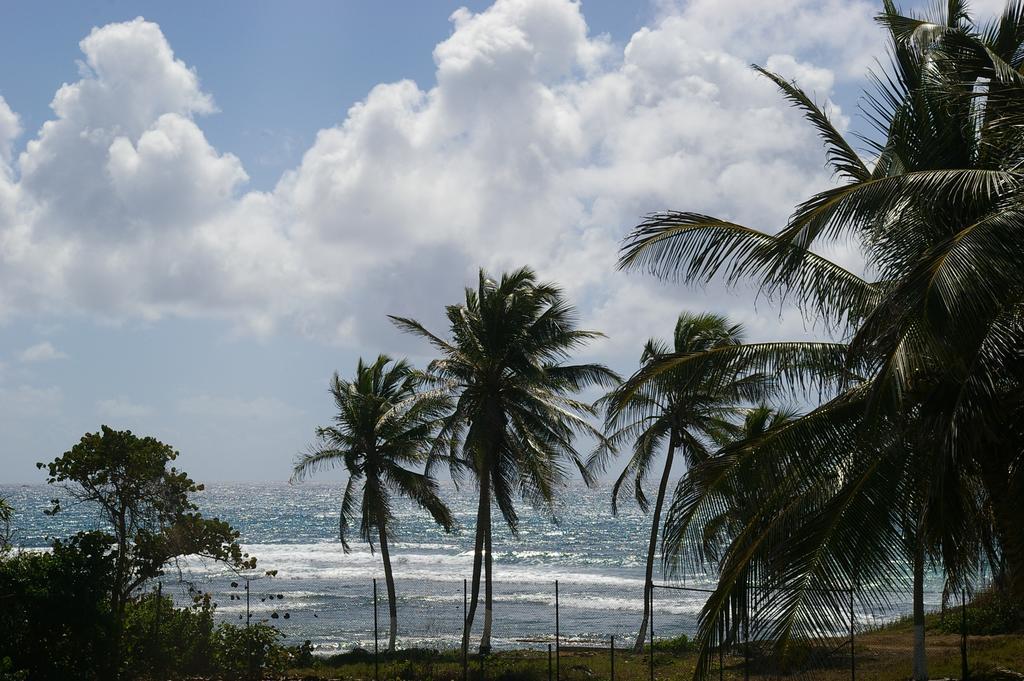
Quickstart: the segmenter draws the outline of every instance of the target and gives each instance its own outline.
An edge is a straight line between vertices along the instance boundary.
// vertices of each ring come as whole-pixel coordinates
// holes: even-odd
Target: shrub
[[[673,638],[655,641],[654,646],[655,651],[671,653],[677,655],[685,654],[695,650],[695,644],[684,634]]]
[[[979,592],[967,603],[966,616],[967,634],[972,635],[990,635],[1020,632],[1024,621],[1024,608],[1014,602],[1004,593],[996,589],[992,589]],[[961,633],[961,607],[955,607],[946,611],[940,621],[940,629],[946,633]]]
[[[135,678],[148,674],[160,676],[184,676],[209,673],[213,667],[212,651],[214,627],[213,616],[214,608],[208,594],[197,595],[191,608],[176,608],[171,597],[149,594],[129,603],[127,608],[124,647],[127,678]]]
[[[214,630],[212,646],[214,669],[220,676],[231,679],[255,679],[267,674],[279,674],[284,671],[290,660],[289,651],[278,643],[283,634],[275,628],[263,623],[258,623],[245,628],[226,623],[222,623]]]
[[[109,604],[113,567],[104,537],[98,533],[84,533],[64,542],[56,542],[51,553],[22,552],[0,558],[0,593],[4,598],[4,607],[0,609],[0,659],[9,659],[5,673],[9,676],[15,671],[26,671],[33,681],[63,680],[72,678],[87,681],[102,678],[101,670],[110,658],[110,650],[112,620]]]

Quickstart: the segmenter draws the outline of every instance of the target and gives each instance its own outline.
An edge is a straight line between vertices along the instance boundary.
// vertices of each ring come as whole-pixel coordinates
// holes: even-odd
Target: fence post
[[[560,681],[560,637],[559,586],[559,581],[555,579],[555,667],[555,677],[556,681]]]
[[[967,681],[969,678],[969,674],[967,650],[967,635],[966,612],[966,589],[962,589],[961,618],[961,671],[962,681]]]
[[[653,584],[649,590],[649,601],[650,605],[649,612],[649,676],[650,681],[654,681],[654,589]]]
[[[742,620],[744,640],[744,675],[745,681],[749,681],[750,677],[750,665],[749,642],[749,615],[747,599],[745,593],[744,602],[743,622]]]
[[[719,619],[719,677],[720,681],[723,681],[724,675],[724,657],[725,635],[725,622],[724,618],[720,616]]]
[[[610,660],[610,677],[611,681],[615,681],[615,637],[613,634],[611,637]]]
[[[851,666],[851,681],[855,681],[856,677],[855,637],[855,615],[854,606],[855,596],[854,589],[851,587],[850,594],[850,644]]]
[[[379,677],[378,641],[378,606],[377,585],[377,581],[375,577],[373,580],[373,601],[374,623],[374,677],[375,681],[378,681]]]
[[[463,639],[466,643],[463,647],[463,681],[468,681],[468,640],[469,638],[466,632],[466,628],[468,624],[468,617],[467,602],[468,596],[467,585],[467,581],[464,577],[464,597],[463,602],[464,608],[463,631]]]
[[[158,581],[158,585],[156,601],[156,610],[154,614],[154,626],[155,658],[154,662],[157,669],[157,676],[162,678],[162,649],[160,643],[160,619],[162,600],[162,581]]]
[[[253,646],[251,637],[246,637],[247,665],[247,677],[251,678],[255,676],[254,671]],[[250,608],[250,579],[247,575],[246,580],[246,629],[248,630],[250,626],[251,615]]]
[[[547,647],[547,651],[548,673],[548,681],[552,681],[552,672],[553,666],[552,657],[552,645],[549,643]]]

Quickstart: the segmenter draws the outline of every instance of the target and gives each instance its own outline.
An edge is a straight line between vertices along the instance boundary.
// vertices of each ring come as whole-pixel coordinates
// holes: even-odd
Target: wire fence
[[[326,584],[315,592],[288,590],[282,580],[250,576],[156,585],[158,593],[186,606],[201,594],[210,601],[216,620],[246,626],[269,624],[280,632],[282,644],[305,647],[321,658],[354,653],[373,663],[375,680],[382,678],[380,666],[404,651],[438,651],[458,671],[451,679],[486,679],[490,666],[504,670],[533,668],[534,678],[547,676],[550,681],[580,678],[665,678],[659,672],[683,655],[692,655],[700,612],[711,590],[706,588],[659,584],[652,589],[645,638],[639,647],[636,641],[643,616],[643,600],[606,597],[592,582],[555,581],[541,588],[512,583],[493,583],[489,610],[483,584],[471,623],[472,598],[470,581],[434,583],[429,594],[396,594],[397,626],[392,641],[389,601],[383,580]],[[718,621],[720,645],[710,651],[713,679],[858,679],[859,636],[910,616],[912,603],[903,595],[883,607],[862,605],[853,591],[838,594],[850,604],[843,617],[830,620],[835,634],[781,648],[763,633],[772,629],[763,621],[753,622],[749,613],[761,612],[759,599],[770,597],[766,589],[750,587],[750,610]],[[944,623],[948,617],[953,630],[959,617],[964,676],[967,670],[966,592],[941,604]],[[912,648],[911,634],[902,628],[893,644],[906,652]],[[645,665],[646,673],[639,677],[637,665]],[[624,665],[629,665],[631,674],[623,675]]]

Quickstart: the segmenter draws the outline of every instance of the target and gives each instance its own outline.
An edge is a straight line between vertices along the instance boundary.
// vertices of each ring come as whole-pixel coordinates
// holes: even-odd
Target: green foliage
[[[243,553],[237,541],[239,534],[224,521],[202,517],[189,495],[204,489],[170,464],[179,456],[171,447],[151,437],[140,438],[127,431],[116,431],[103,425],[100,433],[88,433],[71,449],[48,464],[38,463],[36,467],[47,470],[49,484],[61,486],[73,502],[94,505],[104,521],[105,531],[76,535],[98,549],[109,562],[108,588],[101,592],[108,597],[111,627],[106,675],[114,680],[121,673],[124,649],[122,643],[127,608],[133,593],[145,583],[161,575],[166,564],[178,556],[197,555],[225,562],[238,569],[254,568],[256,560]],[[45,512],[53,516],[61,512],[64,501],[54,497],[52,508]]]
[[[774,589],[760,600],[752,623],[758,637],[780,641],[780,650],[793,638],[825,639],[846,608],[844,592],[855,587],[861,603],[881,602],[928,559],[958,588],[989,568],[1007,583],[1015,598],[1024,600],[1024,473],[1020,463],[1024,413],[1019,407],[1024,389],[1024,255],[1021,162],[1024,158],[1024,101],[1020,68],[1024,37],[1024,16],[1019,3],[1010,3],[999,20],[982,26],[968,17],[962,2],[950,2],[925,18],[901,15],[894,2],[885,2],[879,20],[888,32],[890,65],[873,78],[864,109],[875,134],[865,139],[872,161],[866,164],[810,97],[783,77],[761,70],[818,131],[839,182],[797,205],[787,225],[774,234],[688,211],[652,215],[628,235],[619,265],[693,283],[751,280],[763,295],[800,304],[810,322],[837,333],[847,375],[816,409],[751,441],[731,446],[717,462],[690,470],[696,482],[674,502],[678,516],[699,518],[696,534],[721,510],[716,489],[765,490],[760,509],[725,548],[718,587],[701,614],[699,676],[706,676],[722,618],[745,607],[747,574]],[[873,278],[870,282],[820,255],[821,247],[859,248]]]
[[[655,641],[654,646],[655,651],[669,653],[676,655],[682,655],[691,653],[696,650],[696,644],[686,635],[684,634],[677,637]]]
[[[214,609],[209,594],[196,595],[194,606],[176,609],[172,598],[151,593],[128,604],[126,610],[124,642],[125,656],[124,665],[127,678],[135,678],[148,673],[184,676],[210,672],[213,658]]]
[[[26,671],[34,681],[56,681],[72,678],[88,681],[104,679],[102,671],[111,653],[111,634],[113,619],[108,599],[112,590],[113,560],[107,551],[108,540],[102,533],[83,533],[63,542],[56,542],[51,553],[24,552],[0,558],[0,590],[4,603],[0,611],[0,658],[9,658],[11,669]]]
[[[451,340],[437,336],[413,319],[391,317],[398,327],[425,339],[441,354],[427,366],[428,378],[451,397],[454,405],[443,421],[433,449],[433,460],[446,460],[457,483],[468,473],[476,480],[479,491],[471,596],[466,637],[476,613],[484,552],[491,556],[491,508],[495,504],[513,534],[518,529],[517,497],[552,510],[556,488],[567,480],[567,464],[577,466],[588,482],[592,480],[575,448],[575,436],[581,432],[601,437],[587,419],[596,413],[592,406],[573,397],[589,387],[612,385],[619,377],[599,364],[568,364],[571,354],[602,334],[577,328],[576,313],[557,286],[539,281],[531,269],[523,268],[493,280],[481,269],[476,288],[466,288],[463,303],[446,307]],[[492,565],[486,560],[486,599],[491,599]],[[489,648],[490,626],[485,624],[480,648]]]
[[[313,653],[314,647],[311,640],[306,640],[301,644],[291,648],[291,659],[290,666],[300,668],[313,666],[315,661],[315,657]]]
[[[360,537],[372,546],[376,540],[389,538],[394,520],[391,499],[394,494],[409,498],[429,513],[447,532],[454,524],[451,512],[439,497],[437,482],[432,476],[409,469],[424,465],[442,416],[451,408],[450,399],[437,391],[422,391],[423,377],[404,361],[395,362],[381,354],[371,365],[359,359],[353,380],[347,381],[334,374],[330,389],[337,411],[333,425],[317,429],[318,444],[296,462],[292,480],[297,480],[325,467],[343,466],[348,474],[339,520],[339,535],[346,552],[349,548],[346,533],[350,525],[358,521]],[[356,489],[362,482],[362,492]]]
[[[227,562],[238,568],[253,568],[256,560],[243,553],[237,542],[238,534],[224,521],[203,518],[188,496],[204,488],[170,465],[179,454],[170,447],[151,437],[140,438],[127,431],[117,431],[102,425],[101,433],[88,433],[70,450],[48,464],[38,463],[37,467],[47,470],[49,484],[59,484],[75,502],[97,505],[113,541],[116,566],[115,577],[115,610],[141,585],[159,576],[168,561],[177,556],[199,555]],[[48,514],[58,514],[62,508],[62,500],[56,497]]]
[[[227,679],[255,679],[270,675],[281,674],[292,659],[288,650],[278,643],[283,636],[275,627],[262,623],[254,624],[248,627],[222,623],[214,630],[212,639],[213,667],[216,673]]]
[[[968,602],[965,615],[967,634],[973,636],[983,636],[1018,633],[1024,631],[1024,608],[1012,601],[1005,593],[995,589],[979,592]],[[946,609],[938,619],[938,625],[941,632],[960,635],[963,626],[961,609],[959,605]]]

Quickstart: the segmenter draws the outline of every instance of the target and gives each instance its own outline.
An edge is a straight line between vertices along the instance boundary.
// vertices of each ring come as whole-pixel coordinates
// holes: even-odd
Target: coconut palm
[[[428,373],[453,395],[455,402],[438,438],[436,452],[448,455],[456,481],[468,471],[479,489],[471,596],[463,643],[466,650],[479,599],[481,568],[483,562],[485,589],[484,621],[480,649],[489,650],[492,622],[492,504],[515,534],[519,519],[515,504],[516,496],[551,509],[557,488],[566,478],[569,463],[583,468],[573,441],[576,433],[595,431],[586,418],[595,414],[593,407],[572,396],[593,385],[606,385],[618,380],[610,370],[598,364],[565,364],[571,353],[602,334],[576,328],[576,313],[555,285],[540,282],[528,267],[505,274],[497,281],[480,272],[477,288],[466,288],[464,303],[446,307],[451,340],[435,335],[414,320],[392,317],[398,327],[427,339],[441,354],[429,364]]]
[[[634,380],[612,390],[601,401],[605,411],[605,439],[587,464],[591,470],[603,472],[611,455],[621,447],[629,447],[632,454],[612,487],[612,510],[617,513],[620,494],[631,488],[638,504],[645,513],[651,509],[644,487],[659,458],[664,457],[652,515],[646,562],[644,594],[644,611],[634,649],[643,649],[650,613],[654,566],[664,501],[676,454],[681,454],[687,466],[706,459],[714,446],[732,438],[738,430],[736,422],[742,401],[760,397],[766,383],[762,376],[738,373],[723,380],[708,374],[690,374],[684,371],[651,371],[657,360],[673,353],[682,357],[741,344],[743,329],[718,315],[684,313],[678,318],[671,347],[653,338],[647,342],[641,356],[641,369]]]
[[[708,513],[697,518],[679,516],[680,506],[676,501],[703,492],[700,487],[705,478],[701,473],[706,469],[715,467],[724,455],[723,449],[694,462],[677,484],[665,522],[662,541],[666,572],[677,575],[687,570],[695,572],[701,570],[720,571],[731,544],[761,512],[768,500],[773,474],[785,466],[785,462],[777,459],[771,462],[775,468],[754,469],[755,476],[739,476],[727,479],[726,484],[708,491],[718,503],[708,506]],[[773,429],[780,427],[797,415],[789,408],[775,409],[763,403],[744,409],[744,417],[728,445],[755,441]],[[744,574],[737,577],[735,591],[738,596],[733,609],[725,612],[720,618],[718,629],[723,638],[739,640],[742,627],[749,621],[750,575]]]
[[[350,549],[347,534],[351,525],[358,522],[360,536],[374,551],[374,541],[378,542],[384,569],[389,609],[389,650],[394,650],[398,628],[396,590],[388,545],[395,535],[394,496],[406,497],[428,512],[446,532],[454,526],[451,513],[439,496],[437,481],[421,470],[425,466],[441,417],[450,407],[447,397],[434,391],[421,391],[422,376],[405,361],[395,361],[381,354],[372,364],[366,364],[360,358],[353,378],[350,382],[334,374],[329,388],[337,411],[333,425],[317,428],[317,443],[294,464],[293,480],[300,480],[319,470],[341,465],[348,475],[339,513],[339,536],[346,554]]]
[[[729,478],[726,485],[710,491],[721,496],[720,503],[713,508],[714,512],[700,518],[700,526],[686,522],[693,519],[677,517],[678,505],[672,504],[666,517],[663,538],[666,565],[674,575],[683,572],[685,566],[699,569],[709,567],[718,568],[730,543],[764,507],[772,479],[766,476],[760,479]],[[731,428],[731,438],[718,450],[692,464],[676,486],[673,498],[685,498],[695,493],[703,478],[701,474],[703,468],[713,467],[717,459],[726,453],[725,445],[735,445],[756,441],[795,418],[797,413],[790,409],[775,409],[764,403],[742,409],[743,417],[741,424]],[[774,460],[777,469],[785,468],[785,460]],[[762,475],[769,471],[763,468],[752,472]]]
[[[1024,247],[1020,165],[1024,157],[1024,77],[1024,9],[1012,2],[998,21],[980,29],[971,21],[962,2],[951,1],[942,17],[902,17],[888,1],[880,18],[891,36],[892,67],[876,79],[866,112],[878,135],[867,143],[876,160],[870,169],[820,108],[795,85],[762,70],[819,131],[840,184],[803,202],[776,235],[692,212],[654,215],[631,233],[620,264],[694,282],[722,275],[729,281],[752,278],[766,294],[794,300],[828,327],[849,338],[848,360],[865,368],[863,381],[731,459],[716,474],[724,479],[766,450],[799,452],[781,495],[807,485],[827,494],[787,505],[779,495],[772,532],[803,527],[803,541],[771,542],[771,532],[750,528],[719,583],[722,594],[730,588],[729,570],[754,559],[754,544],[787,552],[786,571],[773,579],[807,584],[815,577],[845,589],[876,569],[866,563],[904,552],[894,529],[915,537],[914,573],[920,573],[922,548],[936,556],[952,584],[964,583],[994,553],[986,541],[985,510],[993,518],[1001,561],[1017,594],[1024,593],[1024,511],[1011,501],[1024,490],[1020,448],[1022,389],[1021,356]],[[813,252],[820,242],[853,240],[865,254],[871,282]],[[807,604],[807,589],[774,601],[778,621],[792,623],[792,615]],[[870,537],[864,532],[869,520],[878,523]],[[705,616],[721,604],[712,597]],[[684,501],[698,509],[700,496]]]
[[[718,315],[684,313],[678,319],[672,347],[653,340],[646,345],[640,370],[600,401],[605,410],[606,434],[587,465],[592,474],[606,469],[613,454],[631,442],[632,454],[612,490],[613,511],[617,511],[618,495],[630,487],[643,510],[649,506],[643,484],[664,447],[666,451],[652,522],[645,583],[645,614],[635,646],[642,646],[649,617],[655,552],[663,504],[676,453],[681,451],[688,466],[707,459],[710,451],[741,430],[736,420],[745,404],[784,392],[830,392],[850,377],[843,344],[786,342],[743,343],[743,329]]]

